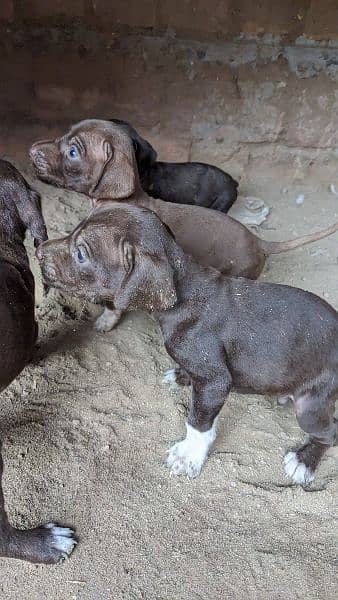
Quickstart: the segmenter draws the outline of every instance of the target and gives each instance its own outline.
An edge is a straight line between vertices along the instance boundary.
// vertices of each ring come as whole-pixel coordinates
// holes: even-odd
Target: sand
[[[94,331],[92,324],[100,309],[55,292],[43,299],[39,272],[30,242],[29,250],[37,284],[37,312],[40,328],[40,339],[35,360],[1,396],[1,433],[4,438],[4,491],[12,524],[22,528],[52,520],[75,527],[79,543],[70,560],[57,567],[37,566],[2,558],[1,562],[0,599],[5,600],[194,600],[243,599],[276,600],[313,599],[333,600],[336,592],[335,579],[336,498],[338,477],[337,447],[328,451],[310,488],[306,490],[291,484],[283,475],[282,460],[284,453],[303,438],[290,405],[278,406],[274,398],[230,395],[220,417],[218,439],[200,477],[191,482],[184,477],[171,478],[165,463],[166,449],[184,434],[184,418],[189,402],[189,389],[171,393],[161,382],[163,371],[172,364],[164,349],[158,327],[144,314],[129,314],[114,331],[102,335]],[[269,165],[264,157],[242,169],[241,192],[263,198],[272,209],[268,220],[257,230],[259,235],[268,239],[285,239],[326,226],[338,218],[338,198],[329,189],[329,183],[338,184],[335,161],[308,167],[301,177],[294,178],[294,169]],[[263,279],[295,285],[316,292],[338,308],[337,236],[269,260]],[[51,238],[71,230],[88,211],[87,198],[36,182],[26,163],[19,165],[43,195],[43,207]],[[298,194],[304,194],[304,203],[296,204]]]

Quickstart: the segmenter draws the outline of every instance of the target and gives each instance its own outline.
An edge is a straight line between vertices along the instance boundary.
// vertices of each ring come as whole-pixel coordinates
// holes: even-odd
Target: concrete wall
[[[92,29],[111,31],[126,28],[135,28],[161,34],[168,30],[180,37],[186,38],[230,40],[241,34],[262,36],[266,34],[280,35],[291,41],[303,36],[316,40],[338,39],[338,0],[146,0],[0,0],[0,19],[5,23],[24,23],[47,24],[64,23],[75,20],[83,22]]]
[[[0,70],[3,84],[0,88],[0,153],[8,153],[11,138],[15,139],[15,155],[19,154],[16,140],[22,139],[24,155],[32,139],[31,126],[41,128],[33,133],[35,137],[52,137],[73,122],[88,117],[107,118],[116,117],[128,120],[153,142],[162,158],[169,160],[208,160],[231,171],[231,162],[244,166],[254,154],[263,153],[271,159],[288,161],[303,152],[306,161],[338,154],[338,38],[338,0],[262,0],[258,2],[235,0],[167,0],[0,0]]]

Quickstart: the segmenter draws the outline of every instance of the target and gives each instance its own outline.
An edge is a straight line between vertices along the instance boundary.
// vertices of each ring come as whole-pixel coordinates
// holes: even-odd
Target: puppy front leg
[[[73,531],[66,527],[59,527],[53,523],[49,523],[33,529],[25,530],[19,530],[12,527],[9,523],[5,509],[2,487],[2,479],[3,465],[1,453],[1,441],[0,444],[0,557],[17,558],[35,563],[54,564],[58,563],[70,555],[76,543],[73,537]]]
[[[228,372],[220,377],[215,378],[211,381],[202,383],[192,380],[192,404],[186,425],[187,434],[184,440],[175,444],[169,451],[167,463],[171,469],[171,475],[175,475],[186,474],[190,479],[198,476],[207,457],[210,449],[216,437],[216,427],[217,417],[231,388],[231,378]]]
[[[112,310],[106,307],[105,306],[103,313],[96,319],[95,324],[95,329],[100,332],[107,332],[112,330],[117,324],[121,318],[123,312],[120,310],[115,310],[117,309]]]

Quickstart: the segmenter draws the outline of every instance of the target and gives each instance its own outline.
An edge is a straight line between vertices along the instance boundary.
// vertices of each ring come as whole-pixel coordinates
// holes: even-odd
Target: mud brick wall
[[[37,127],[36,137],[52,137],[73,122],[87,117],[108,118],[114,117],[129,120],[155,144],[161,158],[169,160],[210,160],[224,168],[242,164],[259,154],[291,161],[301,149],[307,161],[330,155],[338,156],[338,0],[195,0],[0,0],[0,70],[3,84],[0,88],[0,151],[7,152],[16,127],[25,153],[30,142],[31,127]]]
[[[274,34],[284,36],[291,41],[303,36],[316,40],[338,39],[338,0],[153,0],[0,0],[0,19],[5,22],[19,22],[49,24],[78,20],[82,21],[92,28],[103,30],[134,28],[160,33],[170,30],[179,37],[201,39],[230,39],[241,34],[254,35]]]

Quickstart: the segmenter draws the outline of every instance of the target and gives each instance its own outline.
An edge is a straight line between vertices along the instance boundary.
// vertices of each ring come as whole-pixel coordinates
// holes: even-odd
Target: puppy
[[[46,227],[41,212],[40,196],[28,184],[16,169],[8,162],[0,159],[0,337],[2,341],[2,351],[0,355],[0,391],[4,390],[22,370],[31,358],[37,335],[37,326],[34,314],[34,282],[24,244],[25,232],[27,228],[33,237],[36,246],[47,239]],[[56,526],[52,523],[25,531],[13,528],[9,523],[5,510],[1,482],[3,467],[0,441],[0,556],[18,558],[37,563],[56,563],[71,553],[75,543],[70,529]]]
[[[178,244],[201,265],[210,266],[230,276],[242,276],[252,279],[258,278],[269,255],[284,252],[327,236],[338,230],[338,222],[325,230],[285,242],[267,242],[257,237],[244,226],[227,215],[199,206],[191,206],[167,202],[149,197],[142,189],[139,181],[132,141],[121,126],[108,121],[86,120],[75,125],[62,137],[53,141],[37,142],[31,147],[30,154],[38,178],[51,184],[84,193],[91,197],[94,205],[105,199],[123,200],[152,210],[172,231]],[[114,327],[121,317],[121,311],[112,310],[110,305],[96,322],[96,326],[99,331],[108,331]]]
[[[157,153],[147,140],[146,142],[130,124],[122,120],[112,119],[111,122],[121,127],[128,135],[133,143],[139,176],[142,188],[149,196],[173,203],[202,206],[227,213],[237,198],[238,183],[231,176],[215,166],[197,162],[173,163],[156,161]]]
[[[36,252],[47,284],[94,302],[110,301],[120,311],[141,310],[151,312],[160,325],[166,349],[179,366],[177,373],[181,381],[192,385],[192,403],[186,426],[186,438],[172,447],[167,461],[174,475],[185,474],[192,478],[199,474],[216,436],[216,419],[231,389],[247,393],[289,395],[293,397],[296,415],[300,427],[309,434],[309,439],[295,452],[287,452],[284,461],[285,472],[295,483],[307,485],[314,477],[315,470],[326,449],[334,443],[337,433],[337,425],[334,420],[334,407],[338,394],[338,313],[316,295],[292,287],[256,282],[242,278],[229,278],[209,267],[203,267],[185,255],[155,214],[141,207],[107,202],[102,204],[66,238],[42,244]]]

